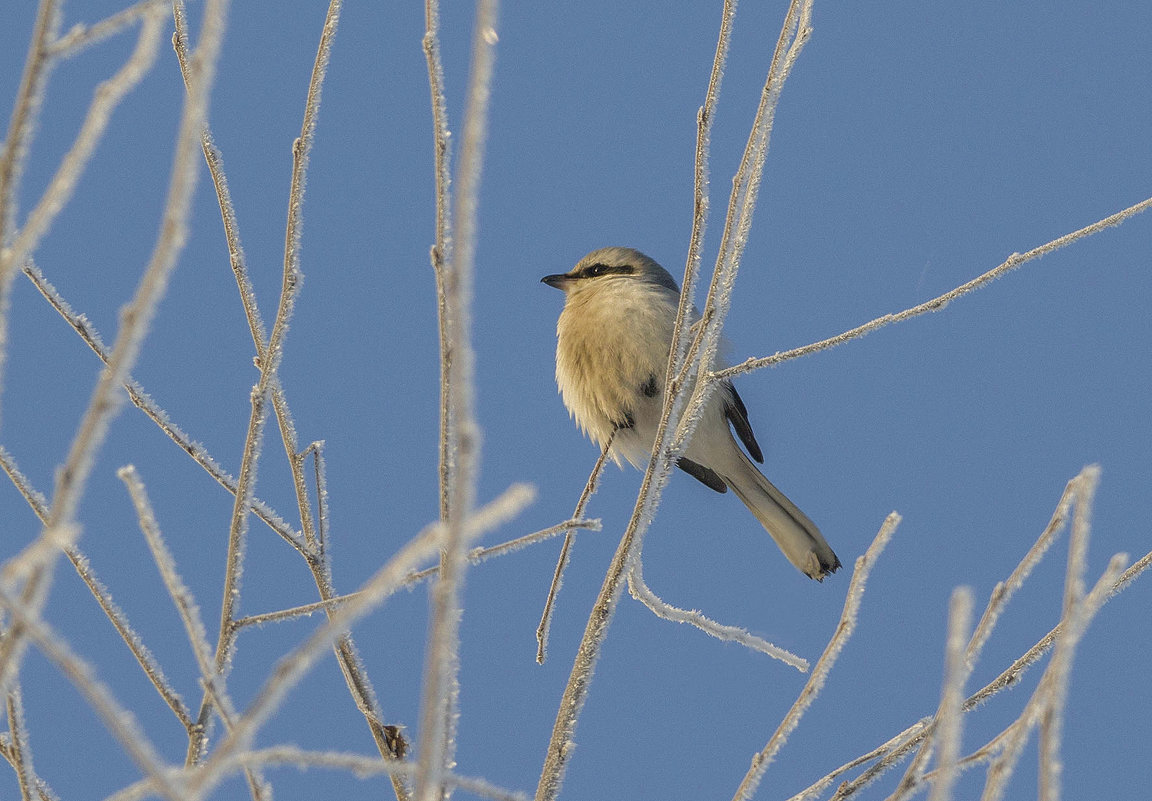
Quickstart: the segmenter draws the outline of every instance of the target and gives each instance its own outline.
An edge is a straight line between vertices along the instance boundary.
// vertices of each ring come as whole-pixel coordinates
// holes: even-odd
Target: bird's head
[[[593,251],[584,257],[567,273],[549,275],[542,278],[542,282],[568,293],[579,292],[594,289],[608,289],[617,281],[641,282],[660,286],[678,294],[679,288],[674,278],[654,260],[635,249],[622,247],[607,247]]]

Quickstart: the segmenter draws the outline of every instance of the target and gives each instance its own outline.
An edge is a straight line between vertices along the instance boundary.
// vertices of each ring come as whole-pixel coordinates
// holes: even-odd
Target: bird
[[[606,247],[589,252],[569,272],[544,276],[540,281],[565,293],[565,304],[557,322],[556,379],[564,404],[582,431],[621,466],[621,458],[642,470],[648,462],[662,412],[668,359],[681,292],[675,279],[653,259],[630,247]],[[804,574],[820,582],[842,565],[816,525],[760,472],[752,460],[762,464],[764,457],[750,425],[746,406],[730,381],[723,380],[707,401],[697,427],[676,466],[711,489],[722,494],[730,488],[766,530],[789,561]],[[747,449],[746,455],[737,443],[732,430]],[[713,369],[724,366],[718,357]]]

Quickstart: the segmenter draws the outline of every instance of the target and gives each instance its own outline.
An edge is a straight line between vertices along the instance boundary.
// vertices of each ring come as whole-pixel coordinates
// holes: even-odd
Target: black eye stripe
[[[577,274],[577,278],[589,278],[612,274],[633,274],[635,269],[631,266],[626,264],[620,265],[611,265],[600,263],[596,263],[582,268]]]

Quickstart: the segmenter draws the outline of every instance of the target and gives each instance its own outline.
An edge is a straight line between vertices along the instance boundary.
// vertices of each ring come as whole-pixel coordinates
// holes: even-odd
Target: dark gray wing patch
[[[749,422],[745,405],[737,392],[730,382],[725,382],[728,392],[724,408],[726,417],[730,422],[752,459],[759,463],[763,463],[763,454],[757,442]]]
[[[635,424],[634,418],[630,411],[625,410],[623,413],[623,420],[613,421],[614,431],[634,428]]]
[[[683,457],[680,457],[677,462],[678,467],[711,489],[719,493],[727,493],[727,485],[719,475],[711,469]]]

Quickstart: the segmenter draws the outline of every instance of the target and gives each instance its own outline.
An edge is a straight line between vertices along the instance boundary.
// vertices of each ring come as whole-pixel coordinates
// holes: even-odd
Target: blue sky
[[[1092,582],[1115,552],[1148,553],[1152,375],[1152,217],[1143,216],[1028,265],[947,309],[737,381],[766,455],[765,472],[817,522],[849,570],[893,508],[905,519],[873,574],[856,631],[822,694],[768,772],[757,798],[785,798],[936,709],[948,598],[956,585],[972,586],[979,609],[1045,526],[1067,482],[1090,462],[1102,465],[1089,561]],[[927,300],[1026,250],[1152,196],[1151,9],[1137,4],[1054,3],[817,3],[812,37],[782,94],[757,213],[726,330],[738,360],[799,346]],[[488,544],[550,525],[569,516],[597,453],[568,418],[553,382],[554,325],[563,298],[537,281],[601,245],[633,245],[680,275],[690,233],[695,114],[704,97],[719,20],[718,3],[504,4],[479,215],[474,322],[483,501],[521,480],[536,485],[538,500]],[[431,128],[420,3],[347,3],[332,55],[305,197],[301,290],[280,373],[302,442],[326,441],[335,584],[350,592],[437,514],[437,353],[434,287],[427,254],[434,237]],[[625,595],[594,678],[562,798],[728,799],[805,681],[793,668],[658,619]],[[543,544],[469,570],[464,595],[458,770],[531,792],[584,622],[631,508],[640,474],[611,468],[589,511],[605,530],[580,535],[559,602],[548,663],[536,666],[534,633],[560,544]],[[212,629],[218,617],[231,498],[136,409],[127,406],[113,424],[80,509],[83,549],[186,698],[198,699],[195,667],[115,469],[136,464],[180,568]],[[271,320],[279,288],[291,153],[326,5],[244,1],[232,7],[209,120],[230,182],[249,268],[265,318]],[[49,281],[111,341],[157,233],[183,90],[174,56],[165,44],[155,67],[118,110],[74,197],[34,256]],[[749,630],[814,661],[833,631],[848,587],[848,570],[818,586],[789,566],[742,505],[676,474],[644,545],[645,578],[666,600]],[[196,193],[189,240],[133,375],[175,420],[233,473],[238,468],[257,371],[207,173]],[[1066,797],[1139,797],[1152,782],[1150,579],[1147,575],[1103,609],[1077,653],[1065,726],[1064,777]],[[0,439],[39,490],[48,493],[98,374],[99,362],[22,277],[12,295]],[[25,660],[23,687],[36,769],[63,798],[103,798],[139,775],[66,680],[36,652]],[[165,757],[180,762],[187,740],[70,567],[60,564],[45,615],[134,711]],[[727,198],[785,7],[748,0],[739,8],[712,143],[713,210],[704,261],[715,255]],[[428,593],[399,594],[353,631],[385,713],[416,739]],[[92,91],[131,51],[131,31],[58,66],[49,86],[20,194],[21,215],[34,204],[75,132]],[[257,741],[373,753],[372,741],[330,658],[291,696]],[[990,680],[1059,620],[1066,534],[1010,605],[971,677],[969,692]],[[254,521],[240,607],[246,615],[316,600],[299,555]],[[318,624],[311,618],[242,633],[229,687],[243,705],[275,662]],[[445,4],[443,46],[450,126],[459,139],[472,19],[468,3]],[[285,769],[269,772],[278,799],[389,795],[384,780]],[[11,4],[0,27],[0,106],[11,108],[33,19],[32,4]],[[966,751],[981,745],[1018,715],[1040,672],[967,718]],[[256,493],[291,520],[295,503],[277,432],[270,426]],[[5,559],[40,532],[27,504],[6,484],[0,487]],[[121,6],[97,2],[68,4],[64,26],[97,20]],[[1024,754],[1011,794],[1034,794],[1035,742]],[[0,771],[0,798],[18,793],[13,775]],[[241,797],[242,782],[230,780],[216,797]],[[864,795],[886,797],[896,772]],[[975,771],[956,797],[980,792]]]

